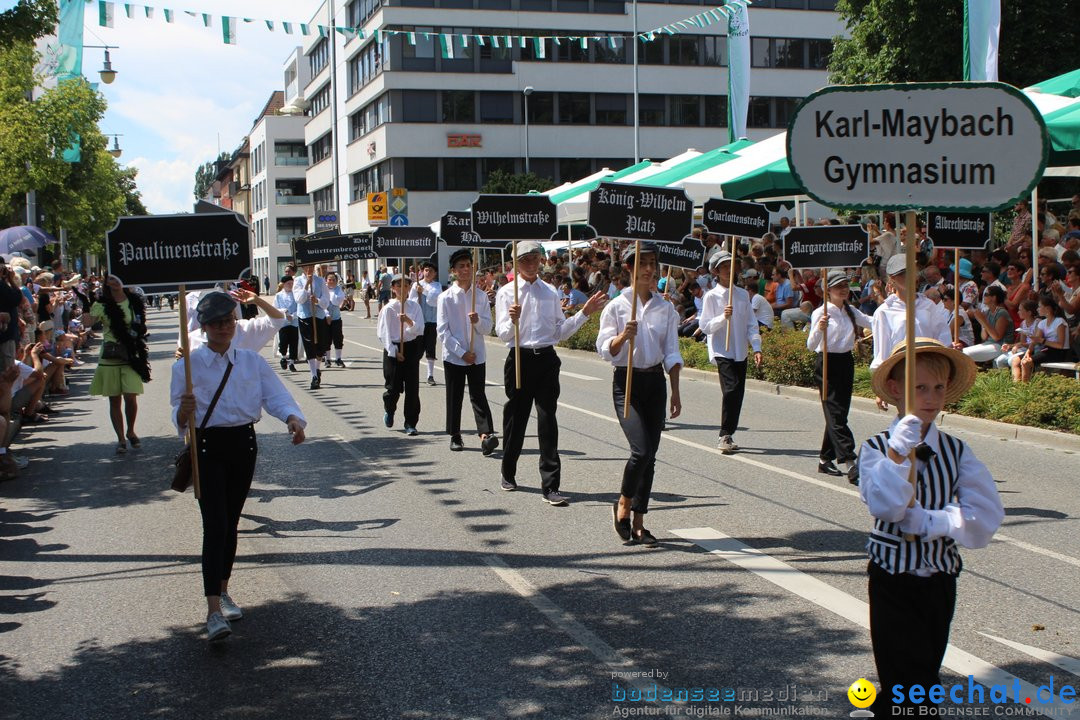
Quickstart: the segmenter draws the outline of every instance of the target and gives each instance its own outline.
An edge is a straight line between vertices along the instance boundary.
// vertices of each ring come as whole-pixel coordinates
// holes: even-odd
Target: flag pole
[[[623,415],[624,420],[629,417],[631,399],[635,338],[631,337],[629,341],[629,347],[627,359],[627,371]],[[635,247],[632,284],[631,321],[636,321],[636,310],[638,299],[638,272],[640,253],[640,239],[635,240]]]
[[[190,346],[188,328],[188,317],[186,295],[186,284],[179,284],[178,289],[180,301],[180,322],[181,330],[180,335],[183,360],[185,383],[185,394],[191,395],[193,391],[189,352]],[[193,487],[194,494],[196,499],[201,499],[201,487],[198,462],[197,433],[194,414],[187,418],[187,439],[191,462]]]

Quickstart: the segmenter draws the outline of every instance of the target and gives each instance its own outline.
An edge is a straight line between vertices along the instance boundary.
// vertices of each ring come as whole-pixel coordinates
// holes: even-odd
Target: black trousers
[[[236,553],[238,522],[252,482],[257,456],[257,444],[253,424],[235,427],[210,427],[198,433],[198,463],[201,491],[199,503],[203,526],[202,571],[205,596],[220,595],[221,582],[230,578]]]
[[[540,454],[539,467],[544,494],[560,489],[561,463],[558,452],[558,428],[556,416],[558,398],[560,393],[559,376],[561,361],[552,347],[537,351],[521,349],[521,390],[515,388],[515,354],[512,348],[504,364],[504,387],[508,402],[504,405],[503,428],[504,449],[501,470],[503,478],[514,480],[532,407],[536,405],[538,426],[538,439]]]
[[[488,435],[494,432],[492,415],[486,396],[486,363],[466,365],[443,362],[447,401],[446,432],[452,436],[460,435],[461,417],[465,386],[468,384],[470,400],[475,420],[478,435]]]
[[[946,650],[956,597],[956,576],[939,572],[926,578],[906,573],[891,575],[871,561],[868,566],[868,581],[871,641],[881,687],[872,710],[879,717],[891,717],[890,707],[894,705],[892,687],[900,683],[906,689],[917,683],[926,688],[940,683],[940,667]]]
[[[386,390],[383,394],[384,410],[391,414],[395,414],[400,395],[404,392],[404,425],[415,427],[419,419],[421,407],[419,396],[419,363],[423,350],[421,337],[404,344],[404,361],[398,361],[395,356],[383,351],[383,371]]]
[[[339,318],[330,322],[329,329],[329,335],[330,341],[327,348],[328,351],[330,345],[337,349],[342,349],[344,342],[342,320]]]
[[[736,361],[718,356],[715,357],[722,393],[722,402],[720,436],[734,435],[737,429],[745,392],[747,367],[747,361]]]
[[[433,360],[437,358],[436,350],[437,330],[437,323],[431,322],[426,322],[424,326],[423,338],[424,348],[424,353],[426,357]]]
[[[632,499],[631,511],[638,513],[647,513],[654,478],[655,460],[666,418],[667,402],[667,389],[662,365],[648,371],[634,370],[629,416],[624,419],[625,391],[627,370],[623,367],[615,368],[612,388],[615,413],[630,446],[631,455],[624,468],[620,494],[624,497]]]
[[[296,361],[298,357],[298,353],[299,331],[297,327],[291,326],[283,326],[278,333],[278,352],[281,357],[288,357],[289,360]]]
[[[848,415],[851,403],[854,374],[854,359],[851,352],[845,353],[828,353],[828,381],[827,394],[822,403],[826,425],[821,446],[820,459],[825,460],[833,460],[841,462],[854,462],[857,456],[854,436],[848,425]],[[822,353],[816,353],[814,370],[816,386],[820,389],[822,382]]]
[[[330,332],[329,325],[326,319],[298,318],[299,333],[304,345],[307,360],[318,359],[330,349]],[[313,328],[316,322],[318,328]]]

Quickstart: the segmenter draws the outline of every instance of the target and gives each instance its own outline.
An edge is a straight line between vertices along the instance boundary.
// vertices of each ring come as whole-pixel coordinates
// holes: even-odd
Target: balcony
[[[275,197],[275,205],[303,205],[310,204],[310,195],[291,195],[277,194]]]
[[[277,155],[274,162],[276,166],[285,166],[306,167],[308,164],[308,160],[306,156],[299,156]]]

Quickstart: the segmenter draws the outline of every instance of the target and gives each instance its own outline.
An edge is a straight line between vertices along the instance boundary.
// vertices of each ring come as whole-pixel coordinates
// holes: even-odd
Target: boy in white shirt
[[[384,401],[384,423],[387,428],[393,427],[395,414],[399,397],[404,393],[404,428],[407,435],[415,436],[421,408],[419,397],[419,364],[423,349],[424,320],[422,310],[415,300],[405,300],[404,316],[401,311],[401,295],[407,296],[409,280],[399,274],[393,276],[391,286],[394,297],[380,310],[377,328],[377,336],[383,346],[383,371],[385,383]],[[405,283],[405,291],[401,292],[402,283]]]

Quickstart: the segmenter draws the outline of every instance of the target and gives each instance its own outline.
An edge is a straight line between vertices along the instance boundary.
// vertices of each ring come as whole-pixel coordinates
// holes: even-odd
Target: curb
[[[951,413],[942,413],[937,422],[943,427],[963,430],[1002,440],[1018,440],[1061,451],[1080,453],[1080,435],[977,418]],[[818,391],[812,388],[789,386],[748,378],[746,382],[748,390],[786,397],[817,401],[819,397]],[[873,399],[856,396],[852,398],[852,408],[872,412],[880,413]],[[558,353],[566,353],[607,366],[594,353],[558,346]],[[681,373],[683,377],[691,375],[697,380],[715,380],[715,374],[696,368],[684,368]]]

